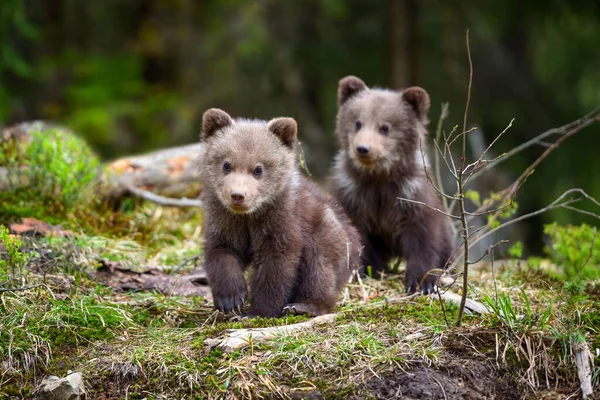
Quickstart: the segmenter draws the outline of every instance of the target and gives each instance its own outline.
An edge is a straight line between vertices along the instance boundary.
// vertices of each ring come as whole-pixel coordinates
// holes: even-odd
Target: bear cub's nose
[[[363,145],[361,144],[356,147],[356,150],[359,156],[364,157],[368,155],[369,151],[369,147],[367,145]]]
[[[245,198],[245,194],[243,192],[235,190],[233,190],[231,194],[232,203],[238,205],[242,204]]]

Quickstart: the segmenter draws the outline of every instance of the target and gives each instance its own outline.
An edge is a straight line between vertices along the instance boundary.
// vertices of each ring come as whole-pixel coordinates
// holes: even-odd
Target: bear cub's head
[[[353,76],[348,76],[339,81],[338,98],[337,133],[340,139],[344,155],[356,169],[375,174],[388,173],[395,168],[408,168],[413,170],[415,164],[422,163],[421,152],[421,142],[426,134],[430,104],[429,96],[425,90],[419,87],[412,87],[399,91],[368,88],[362,80]]]
[[[200,160],[200,168],[206,191],[217,198],[225,208],[236,214],[248,214],[256,211],[276,198],[295,178],[295,146],[298,126],[293,118],[277,118],[268,122],[256,120],[233,119],[225,112],[219,109],[209,109],[203,114],[202,131],[202,140],[204,144],[203,154]]]

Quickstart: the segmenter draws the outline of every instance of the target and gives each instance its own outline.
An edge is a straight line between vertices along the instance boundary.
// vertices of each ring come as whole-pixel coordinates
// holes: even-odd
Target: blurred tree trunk
[[[417,0],[388,0],[390,39],[390,60],[391,64],[390,73],[390,87],[398,89],[418,84],[418,59],[419,55],[418,42],[418,5]]]

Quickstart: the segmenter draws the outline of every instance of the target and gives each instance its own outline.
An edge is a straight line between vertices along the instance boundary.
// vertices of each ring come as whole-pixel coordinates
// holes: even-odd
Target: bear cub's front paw
[[[247,297],[247,290],[245,284],[243,287],[239,286],[237,290],[213,290],[213,299],[215,308],[222,312],[227,313],[234,311],[240,312],[242,308]]]
[[[417,278],[416,276],[409,274],[406,281],[406,293],[414,293],[419,289],[422,294],[426,295],[434,293],[437,279],[437,276],[432,275],[428,275],[424,280],[423,277]]]

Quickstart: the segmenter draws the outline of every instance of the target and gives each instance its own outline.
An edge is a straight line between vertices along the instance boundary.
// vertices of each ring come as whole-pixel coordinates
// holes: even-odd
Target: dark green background
[[[105,159],[197,140],[202,112],[209,107],[221,107],[234,116],[257,118],[289,116],[297,119],[309,166],[316,178],[324,179],[337,146],[333,131],[335,117],[337,80],[350,73],[359,76],[369,85],[399,88],[414,84],[424,87],[432,97],[432,132],[444,101],[449,101],[451,113],[445,129],[462,122],[468,79],[465,32],[469,27],[475,75],[469,125],[477,125],[488,143],[515,117],[514,126],[496,146],[496,155],[546,130],[578,118],[600,104],[600,7],[598,1],[546,1],[356,0],[254,1],[132,0],[3,0],[0,4],[0,125],[41,118],[62,122],[84,136]],[[598,160],[600,123],[572,137],[537,169],[519,194],[520,213],[529,212],[547,204],[569,187],[581,187],[598,198],[600,194],[600,164]],[[540,145],[510,160],[476,187],[484,193],[513,179],[545,149]],[[519,228],[531,249],[541,249],[541,223],[556,220],[576,223],[584,220],[578,215],[558,210]]]

